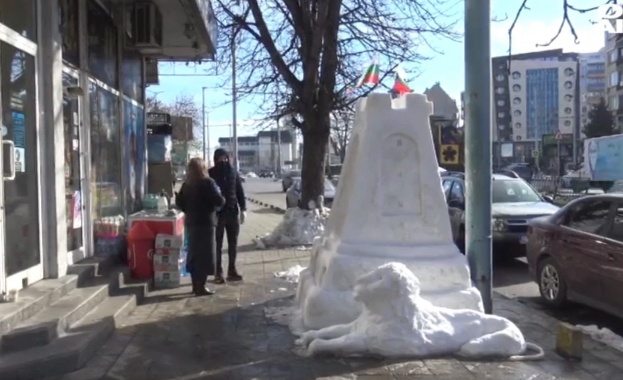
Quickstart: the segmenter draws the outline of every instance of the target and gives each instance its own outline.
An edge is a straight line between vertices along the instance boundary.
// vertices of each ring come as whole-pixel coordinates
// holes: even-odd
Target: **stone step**
[[[18,324],[11,330],[0,337],[0,354],[7,354],[49,344],[92,310],[112,293],[118,290],[124,282],[124,278],[129,276],[126,268],[120,268],[105,276],[98,276],[86,281],[79,287],[73,290],[55,302],[47,306],[43,310]]]
[[[108,258],[92,258],[86,259],[75,265],[69,266],[67,275],[57,279],[42,280],[20,291],[16,302],[4,303],[0,303],[0,336],[8,332],[21,323],[39,313],[45,308],[59,300],[96,275],[101,275],[106,273],[115,264],[116,258],[110,257]]]
[[[47,378],[57,376],[74,371],[82,367],[85,363],[112,335],[120,318],[127,316],[136,306],[141,296],[139,287],[132,287],[122,291],[122,293],[105,299],[91,311],[48,345],[35,347],[27,350],[0,356],[0,379],[14,379],[25,380]]]

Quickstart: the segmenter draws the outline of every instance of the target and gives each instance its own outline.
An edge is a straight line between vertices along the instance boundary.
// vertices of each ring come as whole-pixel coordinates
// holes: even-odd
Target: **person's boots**
[[[196,296],[200,296],[213,295],[215,291],[208,289],[205,285],[198,282],[194,282],[193,285],[193,294]]]
[[[230,267],[228,270],[227,282],[228,281],[233,281],[231,282],[241,281],[244,279],[243,278],[237,271],[235,267]]]
[[[217,272],[214,279],[214,283],[217,284],[224,284],[225,282],[225,280],[222,273],[222,270],[218,271]]]

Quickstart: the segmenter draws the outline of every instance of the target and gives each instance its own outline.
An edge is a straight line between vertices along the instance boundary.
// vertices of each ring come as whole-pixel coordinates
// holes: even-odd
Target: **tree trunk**
[[[313,120],[303,132],[302,187],[302,194],[299,206],[304,209],[309,209],[309,204],[312,199],[315,203],[324,193],[324,184],[325,162],[327,151],[327,146],[329,141],[330,129],[328,118],[323,125],[311,124],[317,121],[320,123],[319,118]],[[316,204],[316,208],[322,206]],[[307,124],[309,119],[305,119]]]

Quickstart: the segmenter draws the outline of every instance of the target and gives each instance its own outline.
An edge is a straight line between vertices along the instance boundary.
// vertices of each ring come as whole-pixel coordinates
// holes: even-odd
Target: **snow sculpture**
[[[513,360],[524,360],[530,357],[520,356],[528,347],[521,332],[512,322],[504,318],[472,310],[456,310],[434,306],[420,296],[420,282],[410,269],[400,263],[388,263],[359,278],[354,290],[354,298],[363,304],[363,311],[353,322],[305,332],[296,342],[307,347],[310,355],[333,354],[340,356],[347,356],[372,354],[387,357],[425,357],[438,355],[455,354],[470,358],[487,357],[509,357]]]
[[[457,309],[483,310],[480,293],[472,286],[466,259],[454,244],[445,200],[440,181],[429,120],[433,106],[422,94],[409,94],[392,100],[389,94],[373,94],[358,102],[351,139],[343,166],[336,196],[324,234],[314,242],[310,264],[301,274],[297,296],[300,308],[299,320],[293,323],[304,329],[315,329],[352,322],[359,314],[361,306],[353,300],[352,292],[356,279],[388,262],[402,262],[421,280],[421,296],[435,305]]]

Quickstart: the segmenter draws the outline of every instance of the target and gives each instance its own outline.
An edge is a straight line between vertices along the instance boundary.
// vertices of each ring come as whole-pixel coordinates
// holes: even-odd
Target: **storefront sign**
[[[16,148],[25,148],[25,117],[23,113],[19,112],[12,112],[13,134],[13,140]]]
[[[573,134],[562,134],[560,135],[560,139],[556,139],[556,134],[546,134],[548,135],[543,135],[542,141],[542,145],[544,146],[548,146],[557,145],[558,143],[563,144],[572,144],[573,142]]]
[[[16,147],[15,150],[15,171],[18,172],[25,172],[25,148],[20,148]]]
[[[160,113],[151,112],[147,113],[147,125],[157,125],[170,124],[171,122],[171,118],[170,114],[166,113]]]

